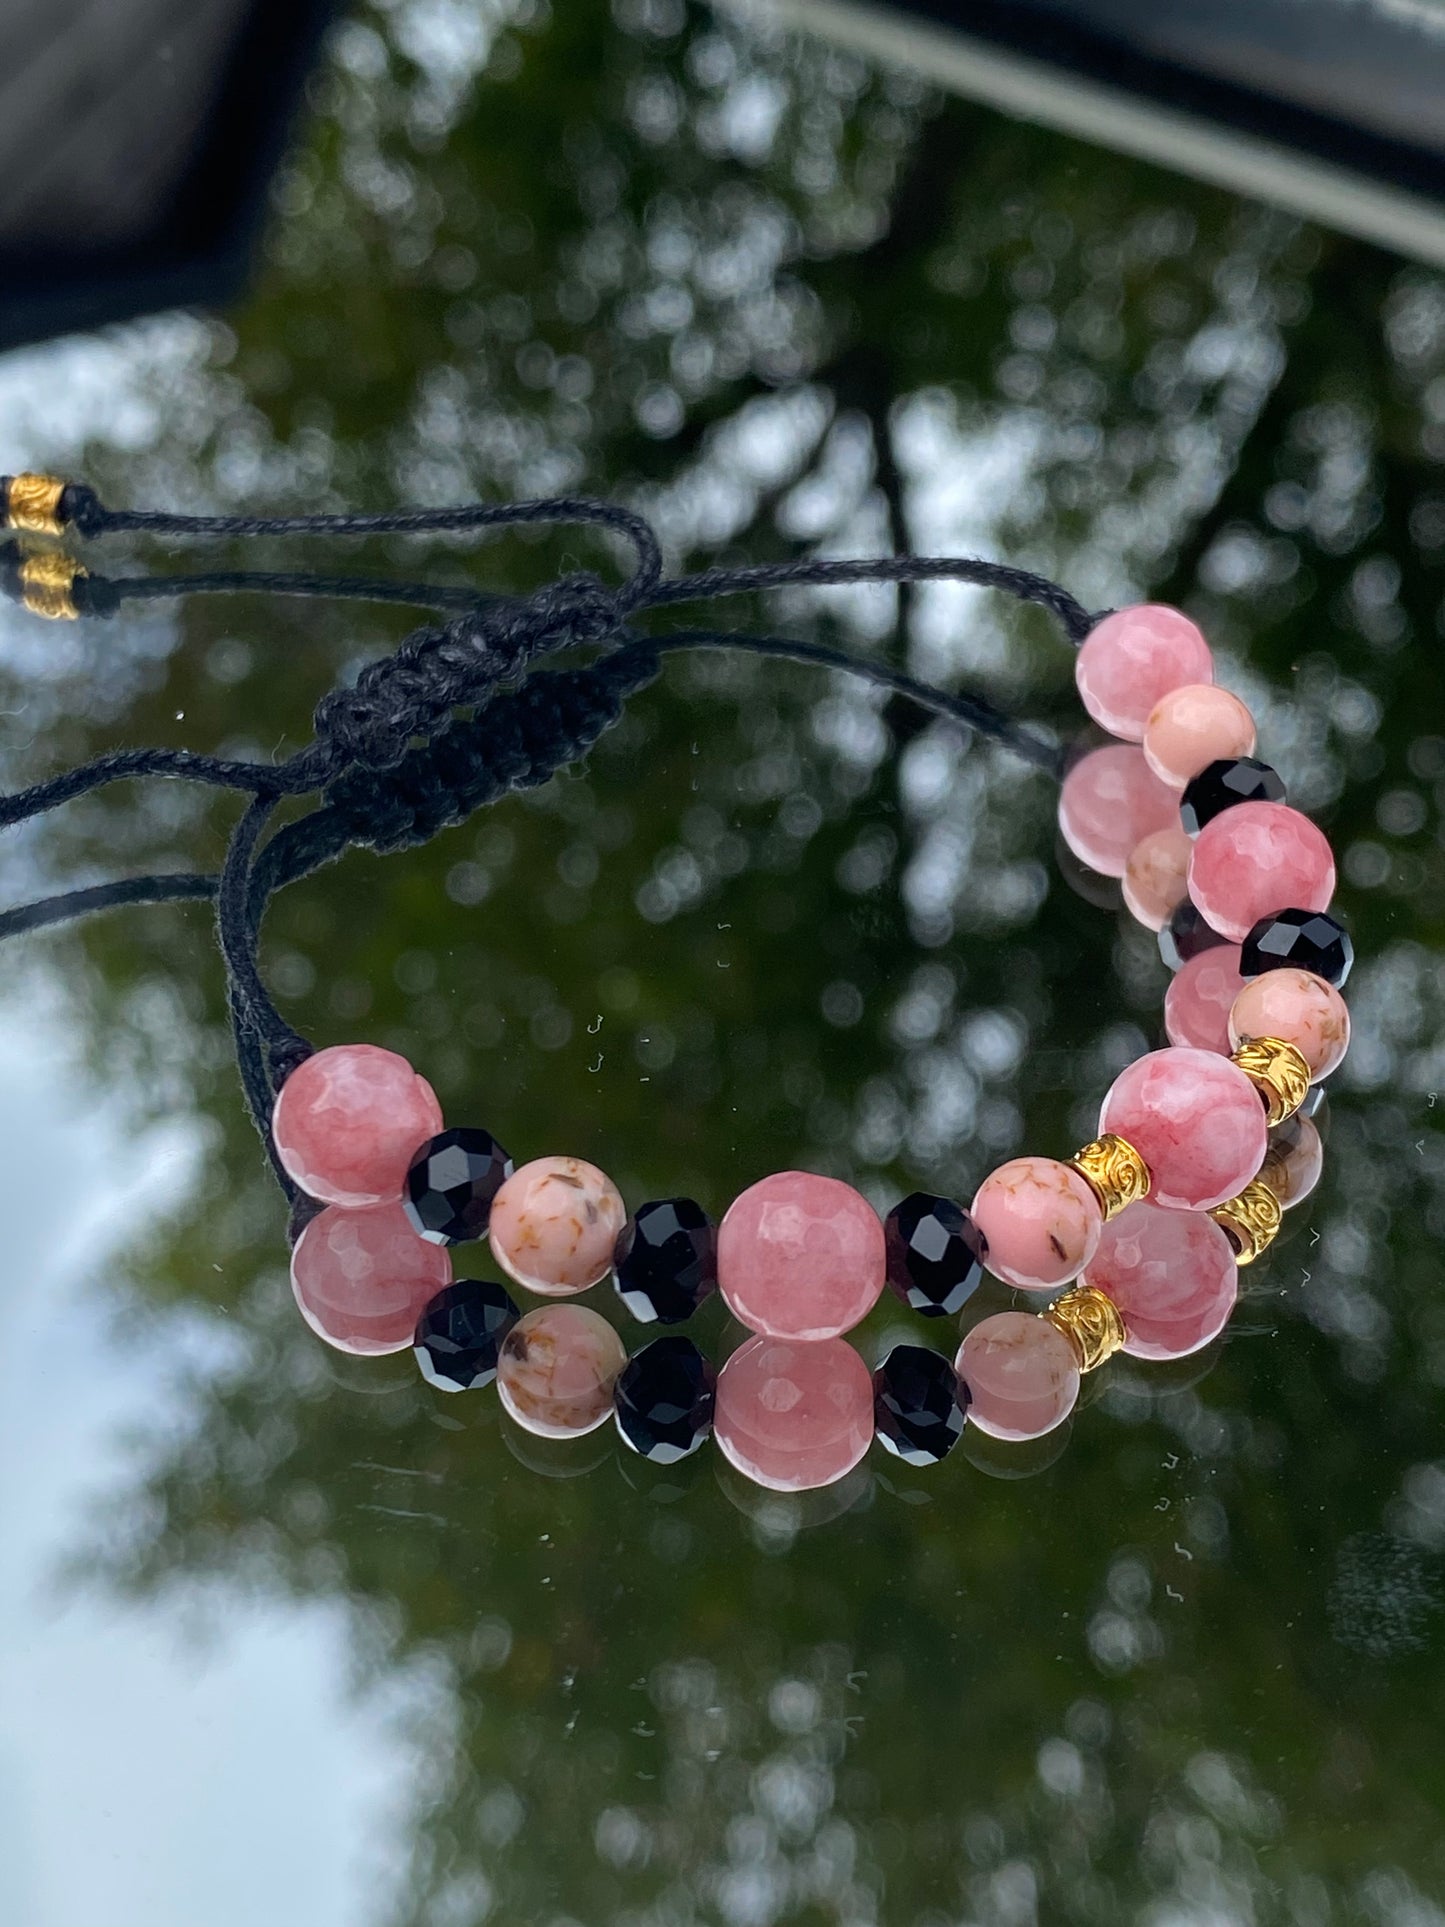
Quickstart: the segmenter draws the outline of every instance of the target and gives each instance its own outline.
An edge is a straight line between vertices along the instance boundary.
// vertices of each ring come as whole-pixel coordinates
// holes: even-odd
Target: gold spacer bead
[[[1079,1358],[1081,1371],[1086,1373],[1096,1368],[1124,1346],[1128,1332],[1117,1306],[1100,1290],[1087,1284],[1078,1284],[1063,1292],[1042,1315],[1070,1340]]]
[[[1276,1038],[1262,1037],[1245,1040],[1231,1055],[1231,1061],[1247,1075],[1259,1091],[1266,1108],[1268,1124],[1273,1127],[1285,1121],[1298,1110],[1309,1091],[1310,1073],[1307,1061],[1294,1045]]]
[[[20,565],[19,578],[24,606],[33,614],[51,620],[76,620],[78,615],[73,596],[74,582],[88,572],[71,558],[63,554],[47,551],[27,556]]]
[[[1278,1198],[1268,1185],[1256,1178],[1237,1196],[1212,1209],[1208,1215],[1221,1225],[1235,1247],[1237,1264],[1242,1267],[1251,1263],[1265,1251],[1278,1234],[1282,1221],[1282,1209]]]
[[[57,536],[63,533],[65,525],[60,514],[60,503],[66,484],[63,479],[32,473],[21,473],[10,478],[6,495],[7,524],[11,528],[29,533]]]
[[[1150,1174],[1142,1156],[1127,1141],[1113,1134],[1107,1134],[1083,1147],[1069,1162],[1081,1174],[1099,1199],[1106,1220],[1114,1217],[1129,1205],[1146,1197],[1150,1187]]]

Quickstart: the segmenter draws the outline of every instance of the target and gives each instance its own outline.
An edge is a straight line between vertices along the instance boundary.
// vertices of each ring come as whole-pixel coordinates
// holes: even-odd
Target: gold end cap
[[[79,614],[74,601],[74,583],[88,572],[69,556],[54,551],[42,551],[26,557],[19,566],[19,582],[24,606],[33,614],[49,620],[76,620]]]
[[[67,483],[61,478],[32,473],[21,473],[10,478],[6,492],[6,519],[9,527],[26,533],[57,536],[64,532],[65,524],[60,512],[61,502]]]
[[[1278,1198],[1268,1185],[1256,1178],[1237,1196],[1212,1209],[1209,1214],[1225,1231],[1235,1248],[1237,1264],[1242,1267],[1251,1263],[1267,1249],[1279,1232],[1282,1221],[1282,1209]]]
[[[1070,1340],[1079,1358],[1080,1370],[1086,1373],[1095,1369],[1124,1347],[1128,1332],[1118,1308],[1105,1293],[1087,1284],[1078,1284],[1063,1292],[1042,1315]]]
[[[1150,1189],[1150,1173],[1142,1157],[1132,1145],[1117,1135],[1107,1134],[1086,1145],[1070,1160],[1071,1166],[1081,1174],[1098,1198],[1107,1221],[1130,1205],[1145,1198]]]

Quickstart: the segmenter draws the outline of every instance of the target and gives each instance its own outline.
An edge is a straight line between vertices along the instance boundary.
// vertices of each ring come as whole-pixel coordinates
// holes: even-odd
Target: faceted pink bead
[[[1015,1441],[1037,1438],[1056,1428],[1069,1416],[1077,1401],[1080,1383],[1079,1359],[1070,1340],[1043,1316],[1007,1310],[983,1319],[965,1334],[956,1359],[956,1373],[970,1391],[968,1422],[994,1438]]]
[[[1172,789],[1179,791],[1213,762],[1251,756],[1257,744],[1254,718],[1239,697],[1212,683],[1188,684],[1171,691],[1159,701],[1149,715],[1143,738],[1143,752],[1153,772]]]
[[[1237,1269],[1234,1251],[1224,1230],[1204,1213],[1163,1209],[1146,1202],[1132,1204],[1106,1225],[1099,1247],[1085,1273],[1085,1282],[1104,1292],[1118,1307],[1128,1332],[1125,1352],[1147,1359],[1181,1358],[1205,1346],[1225,1327],[1237,1298]]]
[[[320,1212],[303,1230],[292,1255],[291,1278],[296,1302],[312,1331],[338,1350],[367,1355],[397,1352],[411,1345],[419,1318],[429,1301],[453,1279],[448,1250],[419,1239],[399,1203],[393,1202],[354,1208],[331,1207]]]
[[[1141,750],[1135,745],[1113,744],[1089,752],[1070,769],[1062,784],[1057,817],[1064,840],[1079,860],[1106,877],[1122,878],[1131,852],[1151,832],[1179,825],[1179,799],[1149,769]]]
[[[520,1318],[504,1340],[498,1363],[497,1386],[502,1406],[521,1428],[539,1437],[573,1438],[597,1429],[611,1416],[614,1384],[627,1360],[622,1338],[606,1320],[588,1308],[565,1303],[539,1307]]]
[[[1311,1119],[1296,1115],[1269,1132],[1269,1146],[1258,1176],[1276,1196],[1282,1208],[1287,1210],[1303,1201],[1317,1185],[1323,1169],[1323,1145],[1318,1129]]]
[[[1165,1028],[1171,1044],[1209,1050],[1228,1057],[1233,1047],[1229,1035],[1229,1012],[1244,983],[1238,969],[1241,953],[1239,945],[1217,945],[1188,959],[1173,977],[1165,994],[1164,1009]]]
[[[1189,894],[1210,927],[1235,942],[1242,942],[1256,922],[1284,907],[1321,911],[1327,909],[1334,893],[1337,871],[1327,838],[1308,818],[1285,804],[1254,800],[1227,808],[1205,825],[1194,841],[1189,874]]]
[[[497,1263],[518,1285],[543,1296],[566,1296],[585,1291],[605,1277],[612,1268],[616,1242],[627,1217],[618,1188],[596,1166],[575,1158],[547,1157],[522,1165],[499,1187],[491,1206],[488,1234]]]
[[[735,1316],[753,1331],[778,1338],[814,1341],[835,1338],[859,1322],[875,1305],[885,1280],[884,1229],[875,1211],[855,1189],[840,1181],[798,1171],[768,1176],[741,1194],[726,1212],[718,1233],[718,1286]]]
[[[1102,1211],[1096,1194],[1078,1171],[1058,1160],[1031,1156],[1008,1161],[984,1180],[970,1208],[973,1221],[986,1240],[985,1266],[996,1276],[1022,1289],[1052,1290],[1077,1276],[1095,1251],[1102,1226]]]
[[[1081,647],[1076,664],[1076,684],[1089,715],[1111,734],[1136,742],[1144,736],[1150,714],[1164,696],[1183,685],[1209,683],[1213,678],[1212,656],[1201,630],[1181,612],[1164,605],[1144,604],[1116,611],[1097,624]]]
[[[1295,1045],[1309,1065],[1312,1080],[1324,1079],[1339,1065],[1347,1051],[1350,1034],[1349,1012],[1339,991],[1322,978],[1299,968],[1283,967],[1266,972],[1243,986],[1234,1001],[1229,1021],[1232,1048],[1250,1038],[1275,1038]]]
[[[356,1044],[320,1049],[289,1074],[276,1100],[271,1132],[282,1167],[307,1195],[330,1204],[359,1206],[399,1199],[410,1163],[421,1145],[444,1128],[441,1108],[430,1086],[403,1057],[372,1045]]]
[[[717,1380],[714,1426],[717,1443],[731,1465],[755,1483],[776,1491],[799,1491],[829,1485],[845,1476],[864,1458],[873,1435],[873,1394],[871,1376],[858,1351],[839,1337],[804,1344],[761,1334],[748,1340],[727,1359]]]
[[[1192,848],[1191,840],[1178,822],[1144,837],[1130,854],[1123,879],[1122,891],[1126,907],[1141,924],[1154,931],[1160,930],[1187,895],[1187,877]]]
[[[1262,1100],[1248,1077],[1226,1057],[1196,1048],[1175,1047],[1143,1055],[1118,1076],[1103,1102],[1099,1131],[1121,1136],[1139,1152],[1151,1174],[1150,1199],[1170,1209],[1206,1210],[1239,1194],[1258,1171],[1266,1150],[1267,1130]]]

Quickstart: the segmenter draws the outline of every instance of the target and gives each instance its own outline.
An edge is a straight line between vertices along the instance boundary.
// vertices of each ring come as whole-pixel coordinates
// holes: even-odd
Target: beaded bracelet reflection
[[[1285,800],[1279,776],[1254,758],[1255,725],[1238,699],[1216,687],[1206,639],[1184,614],[1151,604],[1095,619],[1046,578],[963,558],[801,563],[663,579],[652,531],[628,512],[576,501],[361,518],[155,518],[104,511],[87,490],[4,484],[9,509],[96,534],[125,526],[220,534],[589,521],[627,536],[639,565],[621,592],[578,578],[417,636],[363,676],[362,695],[322,702],[315,745],[273,770],[163,752],[126,752],[11,798],[0,814],[15,822],[119,774],[187,774],[252,793],[216,889],[242,1082],[297,1214],[292,1285],[311,1329],[343,1350],[386,1353],[412,1345],[430,1382],[453,1391],[491,1383],[517,1424],[550,1438],[586,1433],[614,1417],[627,1444],[664,1464],[694,1452],[712,1429],[728,1461],[758,1483],[792,1490],[842,1479],[874,1439],[915,1465],[944,1458],[968,1423],[1000,1440],[1035,1438],[1063,1424],[1076,1405],[1081,1377],[1121,1350],[1141,1358],[1184,1357],[1219,1336],[1237,1296],[1237,1268],[1259,1256],[1318,1175],[1318,1141],[1301,1110],[1345,1054],[1350,940],[1329,913],[1336,875],[1327,840]],[[433,1090],[404,1058],[359,1042],[316,1050],[280,1019],[256,963],[261,915],[288,868],[303,874],[334,799],[507,714],[503,684],[543,649],[620,641],[593,671],[628,665],[604,729],[672,647],[733,647],[861,674],[1050,768],[1058,760],[1046,741],[983,704],[802,642],[710,631],[633,638],[623,624],[644,608],[790,584],[944,579],[991,585],[1050,609],[1079,650],[1076,682],[1091,717],[1122,741],[1084,757],[1063,781],[1059,827],[1079,860],[1122,881],[1125,903],[1179,969],[1164,1008],[1169,1045],[1130,1064],[1103,1098],[1098,1139],[1069,1158],[1015,1157],[983,1180],[970,1204],[914,1193],[881,1221],[863,1195],[833,1178],[793,1171],[762,1178],[733,1202],[717,1228],[693,1199],[654,1200],[631,1214],[603,1171],[573,1156],[513,1161],[487,1129],[447,1129]],[[925,1318],[958,1314],[985,1273],[1047,1301],[1043,1312],[1000,1311],[971,1326],[953,1358],[921,1346],[897,1346],[872,1375],[844,1336],[870,1314],[885,1287]],[[572,1299],[612,1276],[621,1302],[649,1324],[681,1323],[715,1291],[752,1334],[716,1375],[682,1334],[655,1341],[629,1362],[613,1324]],[[503,1285],[451,1279],[450,1246],[485,1236],[510,1283],[552,1301],[522,1315]],[[262,842],[277,801],[318,787],[324,808]],[[556,743],[527,767],[539,781],[563,765]],[[430,833],[464,800],[453,791]]]

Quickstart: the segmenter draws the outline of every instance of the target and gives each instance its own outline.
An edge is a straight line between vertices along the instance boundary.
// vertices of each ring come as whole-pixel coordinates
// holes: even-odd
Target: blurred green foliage
[[[1445,1086],[1445,712],[1439,663],[1445,515],[1445,283],[1362,245],[980,110],[759,21],[658,0],[571,4],[388,0],[338,27],[283,177],[254,295],[222,324],[167,320],[104,345],[105,393],[73,436],[38,412],[47,457],[79,464],[115,502],[325,507],[589,489],[643,505],[678,563],[823,551],[978,549],[1049,569],[1098,606],[1148,593],[1198,612],[1295,797],[1329,825],[1357,947],[1354,1051],[1333,1098],[1327,1179],[1251,1282],[1227,1344],[1171,1373],[1111,1368],[1061,1453],[1016,1461],[972,1447],[927,1480],[888,1464],[810,1505],[744,1495],[706,1460],[655,1478],[600,1436],[555,1459],[500,1429],[491,1400],[443,1401],[402,1360],[335,1360],[299,1324],[284,1277],[284,1214],[239,1105],[207,919],[195,909],[135,911],[30,946],[62,984],[94,1073],[149,1115],[190,1110],[206,1127],[199,1179],[110,1289],[131,1319],[225,1311],[222,1353],[183,1385],[184,1417],[136,1448],[131,1507],[105,1522],[80,1563],[143,1597],[252,1586],[350,1601],[363,1677],[409,1681],[417,1722],[414,1827],[377,1920],[430,1927],[686,1924],[1427,1923],[1445,1906],[1442,1644]],[[965,1196],[1000,1154],[1080,1141],[1112,1072],[1155,1039],[1165,974],[1149,937],[1060,881],[1048,785],[1005,755],[797,669],[678,661],[580,771],[398,860],[355,855],[277,903],[265,961],[290,1018],[323,1043],[361,1036],[411,1054],[456,1119],[485,1122],[521,1157],[562,1149],[600,1161],[634,1199],[689,1191],[715,1207],[764,1171],[798,1165],[849,1175],[883,1206],[920,1183]],[[10,617],[0,735],[14,782],[120,740],[285,749],[332,678],[396,641],[402,618],[353,608],[211,601],[62,638]],[[1068,658],[1041,620],[965,591],[796,595],[739,615],[892,657],[1072,729]],[[232,806],[157,786],[76,805],[6,858],[17,883],[218,861]],[[608,566],[587,537],[356,549],[356,566],[520,587],[574,560]]]

